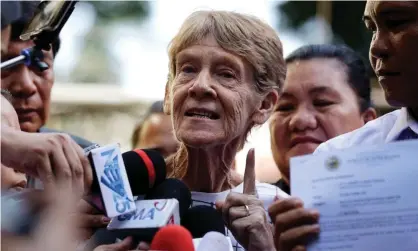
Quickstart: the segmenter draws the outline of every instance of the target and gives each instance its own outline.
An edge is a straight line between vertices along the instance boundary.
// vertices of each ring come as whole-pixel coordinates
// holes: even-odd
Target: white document
[[[340,151],[291,158],[291,195],[302,199],[306,208],[316,208],[320,213],[320,238],[308,247],[308,251],[378,251],[418,251],[418,140],[411,140],[370,147],[361,147],[348,149]]]

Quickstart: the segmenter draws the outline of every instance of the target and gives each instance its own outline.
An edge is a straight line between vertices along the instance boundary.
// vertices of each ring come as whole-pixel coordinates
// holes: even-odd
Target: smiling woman
[[[286,59],[288,69],[286,79],[270,124],[271,140],[271,146],[274,159],[283,177],[276,185],[290,194],[289,184],[290,180],[289,160],[293,157],[313,153],[320,144],[341,134],[349,132],[362,126],[369,121],[376,118],[376,112],[371,106],[370,94],[371,88],[366,64],[358,54],[348,47],[335,45],[322,45],[310,45],[302,47],[289,55]]]
[[[255,126],[264,124],[272,113],[278,97],[278,91],[284,80],[286,71],[281,43],[276,33],[271,27],[254,17],[227,11],[198,11],[188,17],[170,44],[169,53],[169,78],[166,86],[165,103],[165,111],[171,115],[175,134],[180,143],[179,151],[167,160],[168,169],[173,170],[170,176],[182,180],[192,191],[193,200],[213,205],[217,199],[226,199],[225,204],[217,204],[222,211],[228,227],[241,245],[252,250],[273,250],[271,230],[266,218],[263,202],[268,203],[266,197],[271,202],[276,193],[276,188],[267,184],[256,186],[254,168],[254,151],[249,152],[243,184],[235,188],[233,181],[233,163],[237,153],[243,146],[251,129]],[[261,187],[266,188],[260,200],[254,195],[260,192]],[[247,194],[232,193],[228,195],[229,189]]]

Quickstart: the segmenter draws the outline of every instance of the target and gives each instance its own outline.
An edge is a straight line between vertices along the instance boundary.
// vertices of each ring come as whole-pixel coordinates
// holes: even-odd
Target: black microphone
[[[118,238],[122,239],[128,236],[133,236],[134,240],[139,241],[151,241],[156,232],[162,227],[171,224],[175,224],[180,225],[180,215],[184,214],[191,205],[191,193],[186,185],[178,179],[167,179],[147,195],[145,200],[140,200],[136,201],[136,206],[137,210],[133,212],[113,218],[106,229],[118,233]]]
[[[164,181],[166,176],[166,167],[164,159],[156,150],[137,149],[121,154],[118,143],[101,147],[96,145],[85,150],[93,170],[92,195],[85,199],[98,209],[106,213],[107,217],[113,217],[134,211],[135,210],[134,195],[144,195],[151,189]]]
[[[122,154],[122,158],[125,166],[129,182],[132,192],[134,196],[146,194],[149,190],[156,186],[160,184],[165,180],[166,174],[166,165],[164,159],[160,153],[156,150],[144,149],[134,149],[136,150],[129,151]],[[97,176],[94,176],[91,191],[94,193],[100,192],[99,180]],[[90,164],[94,164],[91,160]]]
[[[199,238],[203,238],[204,235],[209,232],[218,232],[226,236],[226,231],[224,222],[221,214],[217,210],[212,207],[203,205],[199,205],[194,207],[189,208],[187,212],[183,216],[181,219],[181,225],[190,231],[194,239]]]
[[[144,199],[147,200],[170,199],[177,199],[179,202],[179,210],[180,218],[182,218],[189,208],[192,202],[191,197],[191,193],[187,186],[181,181],[177,179],[167,179],[158,186],[150,190],[147,194]]]

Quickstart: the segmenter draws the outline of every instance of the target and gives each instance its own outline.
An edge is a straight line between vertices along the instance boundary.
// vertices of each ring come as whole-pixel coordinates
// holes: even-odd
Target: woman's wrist
[[[266,224],[268,224],[265,230],[259,231],[257,235],[259,239],[255,242],[257,243],[251,243],[250,241],[247,251],[276,251],[274,243],[273,234],[271,231],[272,229],[269,223]]]

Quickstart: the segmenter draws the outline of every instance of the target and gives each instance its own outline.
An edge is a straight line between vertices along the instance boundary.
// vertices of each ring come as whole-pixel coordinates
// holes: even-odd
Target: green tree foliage
[[[371,38],[371,33],[366,30],[362,18],[366,1],[331,1],[332,7],[331,26],[334,36],[333,43],[342,43],[346,44],[358,52],[367,59],[368,57],[368,51]],[[317,1],[289,1],[278,6],[277,9],[280,13],[280,18],[281,28],[285,28],[297,29],[303,25],[308,20],[317,14]]]
[[[84,42],[85,46],[75,67],[70,75],[70,79],[61,79],[66,82],[70,81],[77,83],[99,83],[118,84],[120,80],[120,66],[106,44],[109,34],[109,27],[116,24],[122,27],[127,23],[136,23],[140,24],[144,19],[148,17],[150,6],[149,2],[141,1],[90,1],[84,2],[92,5],[96,12],[96,22],[89,33],[84,38]]]
[[[149,10],[149,2],[145,1],[89,1],[95,7],[99,21],[104,22],[110,22],[118,20],[127,19],[143,19],[148,16]]]

